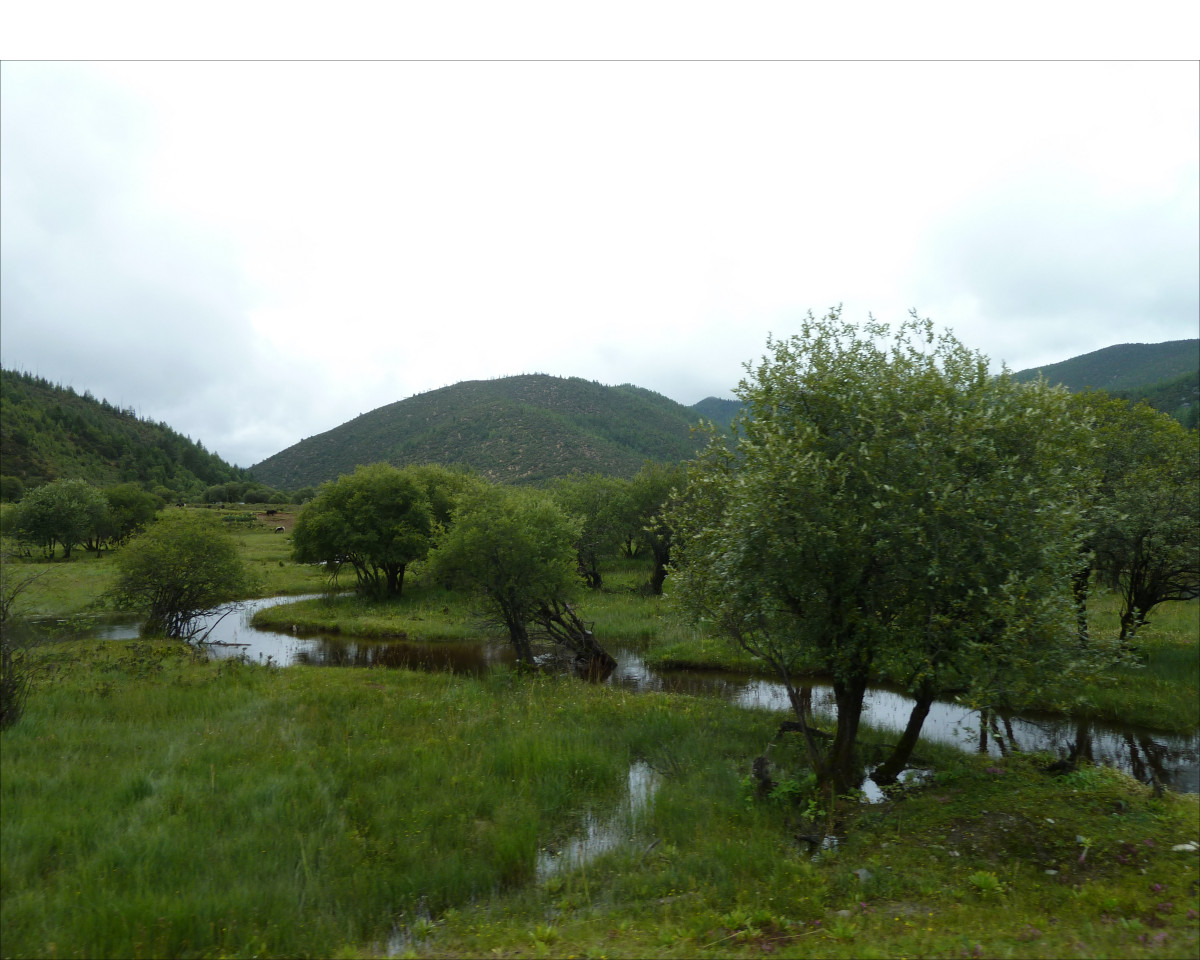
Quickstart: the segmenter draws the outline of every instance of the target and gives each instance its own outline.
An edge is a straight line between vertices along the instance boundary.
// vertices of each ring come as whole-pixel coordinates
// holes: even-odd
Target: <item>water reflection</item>
[[[583,830],[557,847],[539,851],[536,869],[537,880],[541,881],[560,873],[573,871],[623,844],[637,839],[639,828],[660,782],[660,776],[646,762],[638,761],[631,764],[628,774],[628,789],[626,797],[613,813],[602,821],[589,812],[585,820]]]
[[[1145,782],[1155,780],[1177,791],[1200,792],[1200,735],[1170,735],[1140,728],[1104,725],[1060,717],[980,715],[978,711],[953,703],[935,701],[922,729],[923,739],[1001,757],[1012,751],[1046,751],[1119,768]],[[276,597],[247,602],[213,626],[211,657],[238,657],[285,666],[294,664],[406,668],[477,675],[513,660],[511,648],[505,643],[453,642],[369,641],[333,635],[299,635],[257,629],[249,622],[255,612],[267,607],[308,597]],[[604,683],[632,690],[719,697],[738,706],[786,712],[791,709],[784,686],[772,680],[714,671],[652,670],[636,652],[613,644],[608,648],[618,663]],[[887,689],[873,689],[866,694],[862,722],[881,729],[903,732],[913,701]],[[817,717],[829,720],[835,714],[831,687],[815,683],[812,689],[812,708]],[[98,635],[114,640],[137,636],[136,623],[104,626]]]

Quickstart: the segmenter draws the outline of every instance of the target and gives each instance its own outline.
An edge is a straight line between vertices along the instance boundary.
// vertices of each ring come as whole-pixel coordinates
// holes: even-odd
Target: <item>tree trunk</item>
[[[932,691],[922,690],[918,695],[912,709],[904,732],[887,760],[873,771],[872,778],[879,786],[894,784],[905,767],[918,740],[925,720],[929,712],[934,698]]]
[[[1087,618],[1087,600],[1089,592],[1091,572],[1091,567],[1090,563],[1077,571],[1072,578],[1073,594],[1076,609],[1077,635],[1080,642],[1085,644],[1089,642],[1089,636]]]
[[[812,718],[811,706],[812,702],[812,686],[795,689],[785,672],[785,684],[794,713],[797,719],[794,723],[786,722],[779,727],[781,732],[787,729],[798,730],[803,736],[809,761],[815,770],[820,771],[825,763],[825,757],[817,743],[817,734],[828,737],[824,732],[814,731],[809,722]]]
[[[856,743],[866,686],[865,678],[857,678],[849,682],[835,682],[833,686],[837,711],[837,725],[834,739],[822,771],[818,772],[819,779],[831,785],[837,796],[847,795],[861,787],[863,772],[857,756]]]
[[[655,561],[655,567],[653,572],[649,581],[649,588],[652,594],[660,596],[663,592],[663,585],[667,575],[666,562],[662,560],[656,554]]]
[[[393,596],[399,598],[402,594],[403,581],[406,567],[406,564],[396,564],[385,567],[386,581],[386,590],[389,597]]]
[[[606,679],[616,666],[616,661],[599,645],[591,628],[581,620],[569,603],[557,601],[551,601],[540,606],[535,620],[552,641],[573,651],[576,664],[583,669],[589,679]]]
[[[532,665],[533,661],[532,651],[525,623],[509,623],[511,641],[515,649],[518,662],[525,665]]]

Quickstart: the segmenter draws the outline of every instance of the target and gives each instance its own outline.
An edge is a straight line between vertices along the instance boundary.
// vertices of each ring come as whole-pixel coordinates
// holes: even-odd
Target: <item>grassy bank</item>
[[[1200,724],[1200,600],[1162,605],[1136,640],[1137,663],[1111,665],[1079,684],[1046,690],[1044,701],[1033,708],[1053,712],[1064,706],[1072,715],[1172,732],[1193,732]],[[677,668],[752,673],[763,671],[761,664],[728,641],[687,625],[672,612],[668,599],[645,596],[639,589],[649,572],[649,566],[635,562],[618,565],[607,575],[605,590],[583,592],[577,605],[584,618],[593,623],[600,642],[618,643],[640,649],[645,662],[657,669]],[[265,610],[255,615],[254,622],[259,627],[288,630],[295,623],[300,629],[381,639],[468,640],[490,631],[495,637],[504,635],[484,623],[478,606],[468,598],[422,583],[419,566],[400,601],[376,602],[353,596],[322,598]],[[1089,616],[1094,637],[1108,637],[1116,634],[1119,605],[1117,596],[1101,591],[1090,605]]]
[[[1049,712],[1064,704],[1072,715],[1117,723],[1125,723],[1172,732],[1193,732],[1200,724],[1200,600],[1166,603],[1155,610],[1151,623],[1140,632],[1134,645],[1136,662],[1109,666],[1078,685],[1048,688],[1044,702],[1034,706]],[[697,631],[679,631],[674,638],[655,645],[644,656],[653,667],[753,671],[759,666],[743,651],[723,639]],[[1089,604],[1089,624],[1093,637],[1110,639],[1118,633],[1119,597],[1107,591],[1099,591]]]
[[[1061,779],[1042,773],[1035,758],[988,759],[922,746],[920,760],[938,770],[935,781],[889,803],[862,807],[838,830],[843,842],[817,859],[792,836],[816,828],[801,804],[752,797],[745,781],[750,761],[773,738],[777,718],[708,700],[640,695],[575,682],[498,673],[482,679],[381,670],[276,669],[197,660],[177,644],[77,641],[38,647],[38,683],[24,719],[0,740],[0,904],[4,956],[380,956],[391,947],[419,956],[1167,956],[1196,953],[1197,853],[1171,849],[1198,839],[1198,798],[1154,794],[1122,774],[1088,767]],[[657,792],[627,842],[581,868],[539,879],[538,852],[585,830],[589,811],[602,822],[627,793],[629,766],[640,760],[656,771]],[[778,779],[791,779],[793,749],[783,740],[771,749]]]
[[[109,612],[104,604],[104,596],[116,580],[117,571],[113,561],[120,548],[91,553],[77,546],[68,560],[58,557],[52,560],[36,557],[5,560],[5,576],[18,580],[37,577],[22,594],[15,612],[30,618],[65,618]],[[269,517],[263,512],[248,512],[255,508],[237,506],[227,509],[187,508],[215,520],[231,535],[251,575],[252,587],[251,596],[269,596],[317,592],[327,587],[327,577],[319,568],[293,563],[290,558],[291,544],[289,533],[293,515],[286,510]],[[19,553],[16,543],[7,539],[2,544],[6,556]],[[285,526],[285,532],[275,533],[276,526]]]

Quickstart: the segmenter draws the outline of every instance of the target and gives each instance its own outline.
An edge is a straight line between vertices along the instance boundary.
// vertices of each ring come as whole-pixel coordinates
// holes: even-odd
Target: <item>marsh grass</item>
[[[326,955],[339,945],[377,937],[418,904],[437,912],[531,882],[539,846],[577,830],[583,810],[618,801],[632,758],[682,738],[694,708],[680,711],[663,698],[641,698],[570,682],[497,674],[477,679],[386,670],[275,669],[196,660],[183,647],[145,642],[73,642],[38,649],[40,674],[24,720],[3,740],[3,920],[7,955],[132,956],[215,952]],[[751,746],[744,734],[725,737],[730,777],[738,756]]]
[[[79,546],[69,559],[46,560],[39,557],[5,560],[5,566],[18,576],[26,572],[45,573],[22,595],[19,612],[22,617],[50,617],[63,618],[107,612],[105,596],[117,579],[117,571],[113,560],[121,548],[90,553]],[[252,596],[265,596],[318,592],[326,587],[329,578],[315,566],[295,564],[290,558],[291,542],[288,534],[274,534],[274,518],[256,519],[249,523],[232,525],[229,530],[251,575]],[[239,506],[235,511],[186,508],[220,522],[223,516],[246,512]],[[18,553],[15,542],[6,539],[3,546],[6,555]]]
[[[379,669],[274,668],[203,659],[179,643],[65,640],[35,648],[36,681],[23,720],[0,739],[0,916],[4,956],[376,956],[397,947],[419,956],[1194,956],[1197,952],[1197,854],[1171,848],[1200,839],[1200,807],[1195,796],[1159,796],[1119,772],[1086,766],[1058,779],[1043,772],[1049,757],[981,758],[921,742],[913,762],[937,771],[930,782],[875,805],[854,805],[833,829],[839,844],[817,855],[793,836],[827,829],[828,809],[803,789],[808,780],[798,745],[776,734],[778,716],[699,698],[638,693],[501,670],[480,678]],[[1196,603],[1164,606],[1137,640],[1147,665],[1086,693],[1098,709],[1163,717],[1163,703],[1196,701]],[[289,607],[350,632],[376,618],[378,631],[402,629],[415,638],[479,636],[471,603],[414,580],[399,605],[371,605],[351,596]],[[668,606],[639,590],[649,571],[631,562],[607,574],[604,592],[581,595],[580,610],[601,635],[659,650],[710,641],[672,621]],[[589,812],[602,816],[620,804],[633,761],[650,763],[662,781],[635,837],[581,869],[538,882],[537,851],[578,834]],[[107,564],[84,556],[65,565],[59,593],[42,595],[48,613],[63,615],[96,587],[85,567]],[[797,786],[760,800],[746,784],[751,760],[769,745],[775,779]],[[284,536],[248,528],[239,536],[248,559],[278,568]],[[863,730],[862,749],[871,758],[892,735]],[[308,568],[277,580],[311,591]]]
[[[750,760],[773,740],[774,776],[804,779],[796,745],[776,735],[777,716],[698,698],[644,694],[501,670],[480,678],[390,670],[278,669],[196,657],[182,644],[72,641],[37,648],[38,681],[21,724],[3,734],[0,762],[0,884],[6,956],[379,955],[401,930],[411,951],[423,956],[555,955],[660,956],[869,956],[969,954],[1027,956],[1183,956],[1195,950],[1196,855],[1172,852],[1172,845],[1197,839],[1197,798],[1154,795],[1128,777],[1095,767],[1056,780],[1040,770],[1046,758],[980,759],[922,743],[916,760],[939,771],[933,783],[881,805],[857,807],[835,829],[840,845],[816,858],[791,836],[814,829],[805,796],[756,800],[745,784]],[[588,811],[602,814],[620,803],[635,759],[653,766],[662,782],[635,838],[579,870],[538,883],[537,850],[577,834]],[[879,749],[880,735],[864,731],[864,751]],[[996,876],[995,897],[971,876]]]
[[[1164,604],[1153,610],[1150,624],[1142,628],[1130,646],[1131,662],[1112,666],[1098,673],[1078,688],[1061,692],[1060,696],[1076,716],[1116,721],[1174,732],[1192,732],[1200,725],[1200,600]],[[1110,592],[1100,592],[1090,604],[1090,622],[1094,637],[1113,639],[1119,630],[1119,598]]]

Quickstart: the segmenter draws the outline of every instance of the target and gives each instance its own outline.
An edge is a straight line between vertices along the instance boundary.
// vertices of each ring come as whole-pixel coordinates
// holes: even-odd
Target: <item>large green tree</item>
[[[407,565],[426,557],[434,530],[433,512],[423,478],[385,463],[359,467],[354,473],[322,486],[314,499],[300,510],[293,531],[293,555],[299,563],[324,563],[334,574],[346,564],[354,569],[359,589],[381,597],[400,597]]]
[[[597,474],[588,474],[559,479],[552,486],[553,497],[565,511],[581,520],[580,536],[576,543],[578,568],[586,583],[592,590],[602,587],[601,559],[610,554],[615,554],[619,546],[622,532],[622,511],[627,499],[628,481]]]
[[[664,511],[673,491],[685,481],[684,471],[679,465],[646,462],[627,487],[625,503],[625,528],[650,550],[654,565],[647,587],[652,594],[662,594],[670,563],[673,538],[673,528]]]
[[[529,624],[571,597],[580,584],[574,546],[580,536],[581,522],[565,513],[548,495],[532,489],[482,485],[465,493],[457,506],[453,523],[429,559],[435,573],[440,579],[479,593],[494,617],[507,630],[520,662],[532,662]]]
[[[197,620],[199,615],[222,603],[243,596],[250,586],[248,574],[233,540],[209,518],[177,510],[163,516],[119,551],[114,559],[120,574],[111,594],[118,607],[145,611],[144,633],[190,640],[203,638]]]
[[[54,555],[56,545],[61,545],[64,557],[69,558],[73,547],[93,539],[104,524],[108,510],[108,504],[103,495],[88,482],[77,479],[53,481],[29,491],[19,504],[17,524],[19,538],[39,546],[50,556]]]
[[[1200,594],[1200,438],[1195,430],[1188,430],[1175,419],[1143,403],[1134,405],[1097,391],[1072,397],[1078,415],[1090,425],[1094,441],[1084,462],[1084,496],[1091,566],[1101,578],[1121,595],[1120,640],[1127,640],[1144,624],[1153,608],[1164,601],[1189,599]],[[1083,565],[1077,576],[1077,598],[1082,605],[1086,594],[1088,567]]]
[[[108,507],[100,524],[96,527],[94,539],[89,542],[89,549],[99,549],[104,542],[114,545],[123,544],[153,521],[162,504],[161,500],[131,482],[106,488],[102,491]]]
[[[917,700],[908,730],[880,774],[887,780],[907,758],[935,695],[950,689],[972,688],[983,703],[1011,702],[1051,659],[1065,657],[1071,622],[1070,575],[1078,555],[1076,502],[1066,466],[1081,437],[1063,391],[990,375],[986,359],[914,316],[895,331],[873,321],[856,328],[834,311],[820,321],[810,315],[795,337],[768,343],[768,353],[737,389],[746,410],[737,421],[733,450],[717,437],[690,469],[686,491],[666,513],[676,537],[670,590],[692,616],[732,638],[775,670],[788,690],[817,779],[840,793],[856,788],[863,777],[856,746],[865,690],[875,676],[905,685]],[[817,672],[832,679],[838,725],[830,742],[821,741],[810,726],[801,692],[804,679]]]

